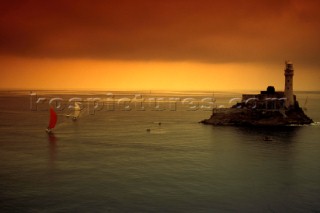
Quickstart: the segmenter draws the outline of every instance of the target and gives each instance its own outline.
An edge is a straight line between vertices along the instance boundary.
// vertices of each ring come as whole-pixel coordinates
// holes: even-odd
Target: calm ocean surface
[[[211,111],[200,108],[201,104],[208,106],[207,101],[202,101],[199,106],[191,102],[213,97],[211,93],[147,93],[138,97],[149,101],[129,103],[137,93],[131,92],[113,92],[113,96],[102,92],[69,92],[37,91],[37,97],[31,96],[29,91],[2,91],[0,97],[0,212],[7,212],[320,212],[320,125],[300,126],[291,126],[279,128],[219,127],[198,124],[200,120],[207,118],[211,115]],[[58,112],[58,122],[53,135],[49,137],[45,132],[49,118],[49,102],[35,104],[37,99],[42,98],[57,98],[61,98],[66,105],[72,97],[82,98],[82,112],[76,123],[64,115],[69,113],[67,109]],[[320,121],[320,92],[296,92],[299,102],[303,107],[307,96],[306,114],[316,121]],[[232,98],[241,98],[241,93],[230,93],[223,92],[214,94],[215,104],[229,106],[228,101]],[[120,100],[121,104],[110,102],[102,107],[100,100],[107,99],[112,100]],[[269,142],[263,141],[264,136],[271,136],[274,140]],[[169,98],[177,98],[175,103],[169,102]],[[98,98],[95,106],[93,99],[87,98]],[[152,102],[158,97],[158,105]]]

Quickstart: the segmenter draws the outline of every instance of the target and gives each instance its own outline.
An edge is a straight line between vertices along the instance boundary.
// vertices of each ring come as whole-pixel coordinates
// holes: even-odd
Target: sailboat
[[[48,134],[52,133],[52,129],[56,126],[57,120],[57,115],[53,108],[51,106],[50,109],[50,117],[49,124],[46,130],[46,131]]]
[[[75,103],[74,110],[74,114],[72,119],[74,120],[72,121],[76,121],[78,118],[80,114],[81,110],[81,109],[78,103],[76,101]]]

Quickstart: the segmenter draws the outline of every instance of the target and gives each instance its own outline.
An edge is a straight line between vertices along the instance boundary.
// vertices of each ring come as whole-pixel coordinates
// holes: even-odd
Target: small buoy
[[[159,122],[158,125],[161,125],[161,122]]]
[[[262,139],[265,141],[273,141],[273,139],[271,138],[272,137],[266,136]]]
[[[145,130],[148,132],[150,132],[152,130],[148,128],[148,129]]]

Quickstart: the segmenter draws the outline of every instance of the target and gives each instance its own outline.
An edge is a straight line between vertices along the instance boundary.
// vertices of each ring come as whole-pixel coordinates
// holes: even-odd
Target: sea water
[[[209,126],[197,123],[211,116],[210,107],[229,107],[233,98],[241,98],[241,92],[206,93],[178,92],[83,92],[39,91],[2,91],[0,98],[0,212],[7,212],[320,212],[320,126],[316,123],[312,125],[275,128]],[[320,121],[320,92],[297,92],[296,94],[301,106],[306,108],[306,114],[316,121]],[[53,135],[48,135],[45,131],[49,121],[49,102],[53,99],[50,104],[57,108],[58,122]],[[76,101],[82,102],[82,110],[80,116],[76,121],[72,120],[72,105]],[[272,137],[272,141],[263,141],[264,136]],[[215,101],[209,104],[210,98]]]

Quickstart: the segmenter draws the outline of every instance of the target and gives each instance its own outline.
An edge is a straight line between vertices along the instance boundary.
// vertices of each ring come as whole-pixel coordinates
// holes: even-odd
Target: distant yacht
[[[78,118],[80,114],[81,110],[81,109],[78,102],[75,102],[74,110],[74,114],[72,118],[74,122],[75,121],[78,119]]]

